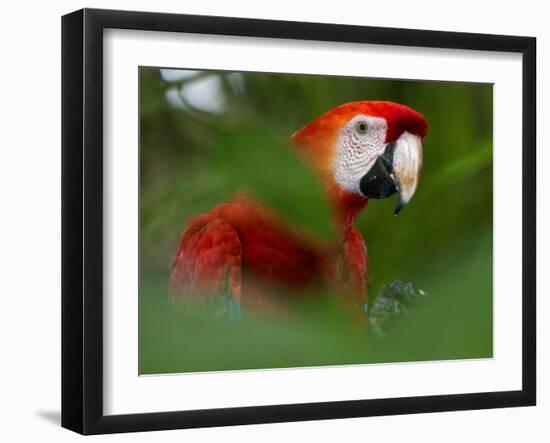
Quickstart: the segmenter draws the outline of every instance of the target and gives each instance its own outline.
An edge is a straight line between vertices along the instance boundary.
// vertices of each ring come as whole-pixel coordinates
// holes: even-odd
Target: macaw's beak
[[[388,197],[397,192],[400,196],[394,212],[395,216],[410,201],[415,192],[422,170],[422,138],[404,131],[399,139],[386,145],[385,153],[379,156],[369,171],[360,181],[360,190],[366,197],[379,199]]]

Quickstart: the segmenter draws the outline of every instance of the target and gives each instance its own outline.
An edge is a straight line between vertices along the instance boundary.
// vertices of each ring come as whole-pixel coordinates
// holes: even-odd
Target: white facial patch
[[[400,195],[400,199],[403,204],[407,204],[414,194],[417,186],[420,173],[422,166],[422,141],[419,137],[408,132],[404,132],[396,142],[393,159],[393,172],[397,188]]]
[[[372,167],[378,156],[384,153],[387,125],[385,118],[358,115],[340,130],[336,146],[333,167],[335,181],[344,189],[350,192],[360,193],[359,184],[361,179]],[[366,123],[365,127],[362,123]]]

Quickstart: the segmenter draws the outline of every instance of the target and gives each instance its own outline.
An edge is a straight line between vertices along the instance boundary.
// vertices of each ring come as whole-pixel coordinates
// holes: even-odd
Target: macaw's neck
[[[345,238],[351,229],[356,218],[359,214],[366,206],[369,200],[357,194],[348,192],[338,187],[331,189],[331,200],[338,231],[342,238]]]

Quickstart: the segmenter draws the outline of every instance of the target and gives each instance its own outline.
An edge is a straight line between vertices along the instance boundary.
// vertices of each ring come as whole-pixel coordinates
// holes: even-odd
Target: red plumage
[[[361,235],[352,225],[355,218],[368,202],[364,196],[345,191],[336,183],[330,173],[330,166],[334,152],[338,130],[354,116],[361,113],[385,118],[388,123],[386,142],[396,140],[404,130],[424,138],[427,130],[427,123],[422,115],[405,106],[388,102],[354,102],[334,108],[295,133],[291,138],[292,142],[320,174],[326,184],[327,196],[333,209],[335,221],[338,227],[338,238],[331,244],[325,244],[291,226],[269,208],[247,195],[239,195],[190,220],[179,241],[170,279],[171,293],[174,298],[183,297],[199,300],[218,296],[225,289],[229,289],[232,298],[246,309],[278,309],[283,306],[284,294],[311,293],[313,289],[321,285],[334,287],[348,303],[362,313],[367,294],[368,262],[366,247]]]

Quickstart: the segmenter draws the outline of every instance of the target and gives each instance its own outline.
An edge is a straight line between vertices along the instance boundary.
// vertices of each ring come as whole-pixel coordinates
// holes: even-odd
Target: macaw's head
[[[428,125],[423,115],[404,105],[383,101],[361,101],[344,104],[333,109],[322,115],[292,135],[291,139],[298,149],[314,166],[337,199],[348,201],[365,201],[370,198],[381,199],[398,192],[399,197],[395,215],[408,203],[414,194],[422,171],[422,142],[427,133]]]

